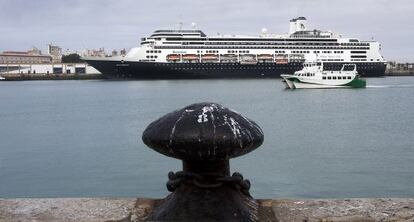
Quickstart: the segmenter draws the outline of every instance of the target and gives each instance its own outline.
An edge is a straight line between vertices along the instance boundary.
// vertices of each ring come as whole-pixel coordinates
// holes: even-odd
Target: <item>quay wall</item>
[[[85,80],[100,79],[104,79],[103,75],[101,74],[78,74],[74,73],[76,74],[1,74],[1,76],[5,78],[5,81],[17,81],[36,80]]]
[[[405,70],[391,69],[387,69],[385,73],[386,76],[414,76],[414,69],[410,70]]]
[[[260,221],[280,221],[287,222],[292,221],[305,222],[362,222],[385,221],[414,221],[414,198],[373,198],[369,199],[364,198],[360,199],[290,199],[258,200],[259,204],[259,217]],[[46,222],[57,221],[67,222],[78,221],[86,221],[90,222],[105,221],[117,221],[121,222],[132,221],[144,221],[154,206],[159,200],[154,199],[134,198],[55,198],[51,199],[0,199],[0,222],[29,221],[42,221]]]

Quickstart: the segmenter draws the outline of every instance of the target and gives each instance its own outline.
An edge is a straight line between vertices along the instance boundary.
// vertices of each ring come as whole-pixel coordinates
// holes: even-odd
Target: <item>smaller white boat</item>
[[[286,85],[286,87],[291,89],[308,88],[366,88],[366,81],[360,78],[356,70],[356,64],[344,64],[341,69],[342,70],[337,71],[323,70],[323,63],[319,62],[312,62],[310,63],[304,63],[304,66],[302,70],[297,71],[293,74],[282,74],[281,76]]]
[[[1,76],[0,77],[0,81],[3,80],[5,80],[5,78]]]

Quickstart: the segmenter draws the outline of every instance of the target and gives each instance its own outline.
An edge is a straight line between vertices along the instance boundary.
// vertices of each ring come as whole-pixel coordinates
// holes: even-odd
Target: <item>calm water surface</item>
[[[216,102],[237,110],[258,123],[265,132],[265,141],[262,147],[247,155],[231,161],[231,169],[239,171],[252,181],[252,194],[258,198],[332,198],[355,197],[414,197],[414,77],[409,77],[368,78],[368,89],[285,90],[279,79],[247,80],[126,81],[46,81],[0,82],[0,197],[12,198],[21,197],[135,196],[162,197],[168,193],[165,187],[168,171],[181,169],[180,162],[163,156],[147,148],[141,140],[141,133],[150,122],[171,111],[192,103],[207,101]]]

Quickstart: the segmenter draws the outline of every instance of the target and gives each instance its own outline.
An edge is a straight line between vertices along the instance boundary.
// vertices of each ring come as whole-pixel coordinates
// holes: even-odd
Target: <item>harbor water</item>
[[[414,197],[414,77],[389,77],[384,78],[369,78],[365,89],[336,89],[286,90],[280,79],[227,80],[119,81],[92,80],[82,81],[38,81],[0,82],[0,198],[37,197],[113,197],[134,196],[158,198],[169,194],[165,186],[168,171],[177,171],[181,169],[180,161],[163,156],[146,147],[141,140],[141,134],[147,125],[166,113],[193,103],[206,101],[215,102],[236,110],[258,123],[264,129],[265,143],[254,152],[231,161],[231,170],[240,172],[252,182],[251,193],[256,198],[341,198],[364,197]]]

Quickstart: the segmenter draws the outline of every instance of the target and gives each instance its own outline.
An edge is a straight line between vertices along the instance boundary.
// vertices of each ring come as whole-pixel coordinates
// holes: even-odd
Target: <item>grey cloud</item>
[[[148,1],[126,0],[0,0],[0,50],[24,50],[34,45],[43,49],[48,42],[52,41],[67,49],[75,50],[85,48],[105,47],[107,49],[131,48],[137,45],[140,37],[146,36],[156,29],[163,28],[174,28],[181,19],[187,25],[195,21],[199,28],[210,34],[222,33],[235,34],[258,34],[261,28],[265,27],[272,33],[287,33],[289,19],[298,16],[307,16],[311,28],[336,31],[348,37],[357,37],[367,41],[373,37],[382,43],[384,55],[387,59],[414,60],[414,51],[411,45],[414,38],[414,27],[413,22],[414,1],[408,0],[303,0],[211,0],[207,1],[185,0],[154,0]]]

